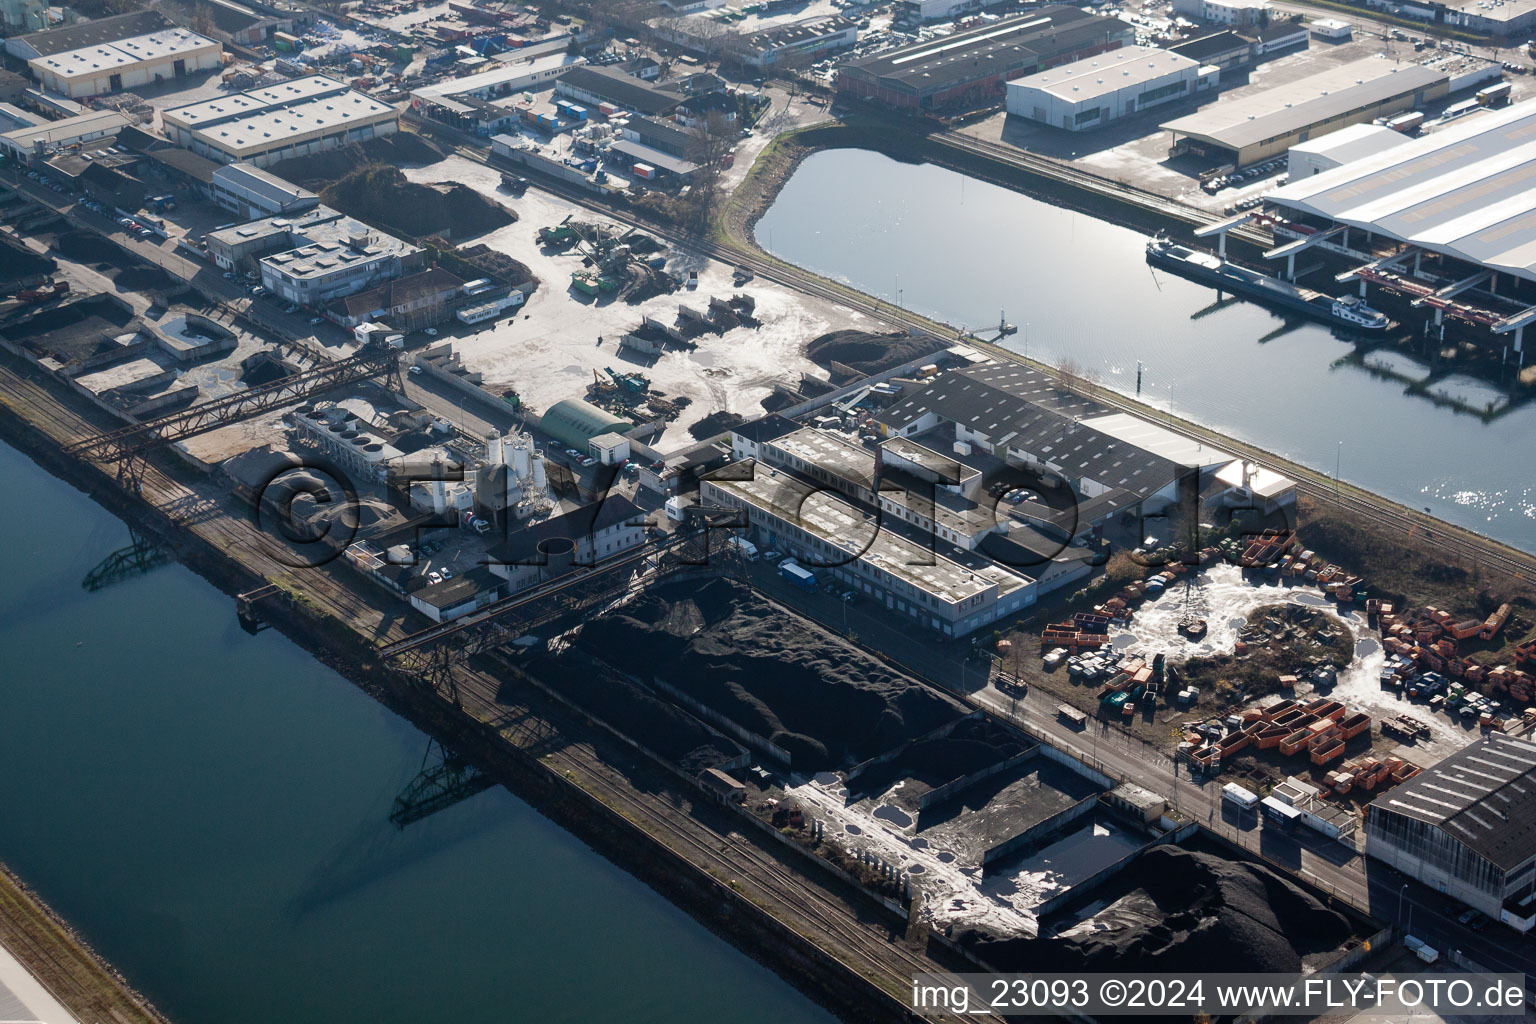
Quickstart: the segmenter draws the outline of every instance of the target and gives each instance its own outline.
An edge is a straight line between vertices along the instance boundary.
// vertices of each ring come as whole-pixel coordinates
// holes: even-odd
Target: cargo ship
[[[1191,280],[1265,304],[1301,314],[1338,326],[1373,332],[1396,327],[1396,323],[1355,296],[1333,297],[1224,261],[1215,255],[1175,243],[1159,236],[1148,240],[1145,256],[1150,264],[1163,267]]]

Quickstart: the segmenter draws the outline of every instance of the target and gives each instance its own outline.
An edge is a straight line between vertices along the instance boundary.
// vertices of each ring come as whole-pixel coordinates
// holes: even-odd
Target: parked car
[[[309,318],[309,323],[312,325],[318,325],[324,323],[324,318],[319,316],[316,316]]]

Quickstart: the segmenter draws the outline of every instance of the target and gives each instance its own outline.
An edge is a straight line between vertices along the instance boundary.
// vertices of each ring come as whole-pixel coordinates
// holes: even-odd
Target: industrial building
[[[1405,134],[1382,125],[1362,123],[1350,126],[1316,140],[1295,145],[1288,152],[1287,175],[1288,181],[1298,181],[1360,159],[1390,150],[1412,142]]]
[[[1523,354],[1523,329],[1536,318],[1536,186],[1536,102],[1527,102],[1466,117],[1429,134],[1287,184],[1266,198],[1285,218],[1273,226],[1277,240],[1286,242],[1271,254],[1292,264],[1298,251],[1315,246],[1353,261],[1362,289],[1373,283],[1416,298],[1442,327],[1447,316],[1488,330],[1517,354]]]
[[[447,321],[452,313],[451,303],[464,293],[465,280],[439,267],[432,267],[416,273],[386,281],[371,288],[338,298],[327,307],[328,316],[342,326],[353,327],[366,322],[385,322],[397,331],[413,331]]]
[[[704,475],[699,483],[702,503],[744,510],[751,537],[798,557],[807,568],[821,569],[922,626],[949,636],[960,636],[1032,605],[1037,597],[1033,579],[979,557],[934,551],[931,545],[887,527],[875,513],[790,470],[748,460]],[[811,465],[827,476],[840,476],[841,466],[829,460]]]
[[[1095,129],[1163,103],[1172,102],[1218,85],[1220,70],[1156,47],[1130,46],[1062,65],[1007,83],[1006,107],[1009,114],[1074,132]]]
[[[1233,27],[1256,27],[1267,23],[1271,10],[1270,0],[1174,0],[1173,7],[1175,13],[1208,24],[1218,24]]]
[[[6,155],[21,162],[29,162],[40,157],[44,159],[61,149],[114,136],[133,122],[121,112],[106,110],[93,110],[76,116],[53,121],[41,121],[33,126],[20,128],[0,134],[0,150]]]
[[[1135,33],[1129,24],[1116,18],[1102,18],[1071,6],[1049,5],[1037,11],[850,62],[840,68],[837,83],[840,98],[866,100],[906,110],[931,110],[952,107],[979,107],[997,103],[1003,98],[1005,82],[1055,65],[1133,43]]]
[[[1252,40],[1229,29],[1187,39],[1169,46],[1169,51],[1189,58],[1202,65],[1213,65],[1224,70],[1241,66],[1253,59]]]
[[[189,30],[173,27],[117,40],[39,56],[27,61],[31,72],[41,86],[74,99],[134,89],[221,67],[222,44]]]
[[[1291,147],[1345,127],[1414,108],[1448,95],[1450,79],[1447,72],[1416,63],[1401,64],[1374,56],[1343,64],[1287,84],[1244,96],[1226,98],[1198,112],[1164,123],[1161,127],[1173,134],[1170,156],[1194,155],[1241,168],[1284,153]]]
[[[529,90],[543,87],[574,68],[586,64],[586,57],[561,52],[517,61],[492,60],[492,67],[477,73],[424,86],[411,92],[411,108],[420,115],[464,130],[475,131],[483,126],[490,130],[504,127],[517,119],[517,113],[498,105],[496,101]]]
[[[296,216],[270,217],[210,232],[206,237],[207,251],[217,265],[228,270],[248,270],[253,263],[259,269],[263,286],[286,301],[315,307],[421,268],[425,255],[419,247],[378,231],[323,204]]]
[[[1366,7],[1476,33],[1507,37],[1526,34],[1536,27],[1536,0],[1463,0],[1449,3],[1435,0],[1366,0]]]
[[[1113,518],[1130,513],[1155,514],[1181,498],[1181,489],[1198,487],[1199,500],[1214,506],[1281,507],[1295,502],[1295,482],[1282,478],[1264,481],[1261,490],[1233,455],[1068,391],[1047,374],[1012,363],[990,363],[945,372],[927,386],[875,414],[874,425],[885,438],[913,438],[933,450],[961,449],[1030,471],[1068,484],[1075,499],[1066,519],[1071,538],[1097,537]]]
[[[584,450],[592,438],[611,432],[621,433],[633,429],[634,424],[582,400],[568,399],[556,403],[541,416],[540,429],[550,437],[577,450]]]
[[[395,133],[398,129],[398,114],[394,107],[354,91],[347,84],[321,75],[315,75],[165,110],[160,117],[166,134],[178,145],[220,163],[248,162],[261,168],[288,158],[316,153]]]
[[[40,57],[95,46],[109,44],[119,40],[175,28],[175,24],[157,9],[148,8],[138,11],[85,21],[29,34],[8,37],[3,44],[7,53],[24,62]]]
[[[646,115],[663,116],[672,113],[687,96],[682,90],[652,84],[607,67],[578,67],[565,73],[556,80],[555,91],[558,96],[582,103],[598,104],[609,103],[619,108]]]
[[[739,44],[743,62],[749,66],[763,70],[775,68],[782,63],[853,47],[858,39],[859,25],[857,21],[839,16],[814,18],[757,32],[745,37]]]
[[[237,163],[218,166],[212,173],[210,192],[216,203],[245,220],[294,214],[318,206],[319,195],[250,164]]]
[[[1469,745],[1377,798],[1366,808],[1365,829],[1367,854],[1490,916],[1527,932],[1536,922],[1536,744],[1494,732],[1482,742]]]
[[[992,0],[897,0],[893,5],[893,23],[900,26],[914,26],[929,22],[952,20],[961,15],[976,11],[987,5]]]
[[[507,581],[506,590],[510,594],[584,566],[588,566],[639,547],[644,543],[646,512],[624,496],[615,494],[594,503],[514,531],[492,553],[491,572]]]

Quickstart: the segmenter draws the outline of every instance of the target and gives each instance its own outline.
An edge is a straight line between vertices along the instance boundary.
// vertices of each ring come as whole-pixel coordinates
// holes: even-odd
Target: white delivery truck
[[[758,548],[749,540],[741,536],[732,536],[727,543],[736,548],[747,561],[755,561],[758,557]]]
[[[1412,951],[1423,961],[1427,963],[1433,963],[1438,959],[1439,955],[1438,951],[1413,935],[1405,935],[1403,942],[1405,947]]]

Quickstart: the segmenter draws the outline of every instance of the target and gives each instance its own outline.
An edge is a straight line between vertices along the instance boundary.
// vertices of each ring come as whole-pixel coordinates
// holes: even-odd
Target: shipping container
[[[642,163],[634,163],[632,171],[635,176],[644,179],[651,180],[656,177],[656,171],[654,167],[648,164]]]
[[[786,561],[779,566],[779,575],[807,592],[815,592],[818,588],[817,578],[810,572],[791,559]]]

